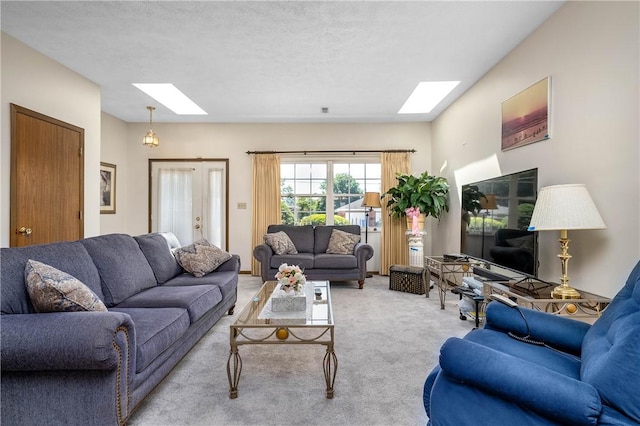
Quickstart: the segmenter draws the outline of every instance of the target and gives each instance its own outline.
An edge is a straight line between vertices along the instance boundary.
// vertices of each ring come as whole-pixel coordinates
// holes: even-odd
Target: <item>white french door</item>
[[[181,161],[151,160],[151,211],[150,226],[151,232],[173,232],[183,246],[203,238],[220,248],[227,250],[227,188],[228,162],[224,160]]]

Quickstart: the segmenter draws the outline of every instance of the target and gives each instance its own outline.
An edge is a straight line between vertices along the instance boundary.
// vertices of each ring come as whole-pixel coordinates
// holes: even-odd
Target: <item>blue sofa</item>
[[[431,425],[539,425],[560,424],[583,425],[636,425],[640,423],[640,261],[632,271],[625,285],[593,325],[524,308],[515,308],[493,301],[487,305],[485,329],[474,330],[462,339],[449,338],[441,348],[439,365],[429,374],[424,385],[423,400]],[[518,336],[530,335],[530,339],[545,342],[544,346],[519,341],[509,336],[509,331]],[[528,331],[523,316],[528,323]]]
[[[261,264],[261,276],[263,281],[273,280],[281,264],[286,263],[300,266],[308,280],[319,280],[342,281],[357,280],[361,290],[363,287],[367,273],[367,262],[373,255],[373,249],[370,245],[360,242],[355,245],[353,254],[326,254],[332,231],[336,229],[360,236],[360,227],[356,225],[343,225],[317,226],[307,225],[303,226],[285,225],[269,225],[266,233],[285,232],[296,247],[298,254],[287,254],[281,255],[275,254],[271,247],[266,244],[257,245],[254,249],[253,255]]]
[[[134,237],[123,234],[111,234],[75,241],[0,250],[1,284],[1,423],[10,425],[122,425],[138,405],[213,325],[227,312],[232,313],[237,297],[237,287],[240,259],[235,255],[212,272],[200,278],[184,272],[170,251],[170,236],[155,233]],[[28,259],[36,260],[72,275],[92,290],[104,302],[107,312],[70,312],[36,313],[25,287],[25,265]]]

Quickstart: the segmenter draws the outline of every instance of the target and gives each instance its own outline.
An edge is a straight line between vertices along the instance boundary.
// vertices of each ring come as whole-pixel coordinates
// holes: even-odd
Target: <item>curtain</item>
[[[394,219],[386,212],[386,196],[382,201],[383,206],[382,223],[383,223],[381,235],[380,272],[381,275],[389,275],[389,269],[392,264],[408,265],[408,242],[405,234],[406,230],[406,221],[402,220]],[[397,184],[396,173],[411,173],[411,166],[409,153],[382,153],[381,161],[382,177],[382,194]]]
[[[274,154],[255,154],[253,158],[252,204],[252,248],[264,242],[263,238],[269,224],[279,224],[281,221],[280,192],[280,159],[278,155]],[[260,263],[252,256],[251,272],[253,276],[260,275]]]
[[[182,169],[159,169],[159,176],[158,203],[158,231],[173,232],[176,236],[181,245],[187,245],[193,243],[193,232],[191,228],[192,208],[193,178],[194,169],[190,168]]]

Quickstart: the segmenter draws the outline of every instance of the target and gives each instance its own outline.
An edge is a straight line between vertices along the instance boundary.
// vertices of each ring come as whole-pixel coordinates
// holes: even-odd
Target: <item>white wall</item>
[[[128,179],[127,146],[127,123],[106,113],[102,113],[101,142],[101,154],[100,161],[103,162],[116,165],[116,193],[115,214],[100,214],[100,234],[125,232],[126,226],[126,203],[127,197],[126,191]]]
[[[417,149],[416,153],[412,154],[412,167],[417,172],[427,170],[430,165],[430,123],[366,124],[182,124],[154,123],[153,128],[160,139],[160,147],[153,149],[142,146],[141,141],[148,128],[146,123],[126,124],[126,147],[121,145],[121,125],[112,122],[113,117],[106,117],[103,145],[113,143],[112,147],[103,146],[103,160],[116,164],[118,169],[117,214],[112,218],[103,217],[101,221],[105,227],[100,233],[113,232],[123,232],[135,235],[148,232],[148,158],[229,158],[230,189],[229,198],[230,216],[229,237],[230,243],[229,250],[241,256],[243,270],[249,270],[252,253],[251,236],[251,172],[252,158],[246,151],[263,150],[331,150],[360,149],[380,150],[389,149]],[[237,209],[238,203],[247,203],[247,209]],[[120,177],[126,172],[126,184]],[[116,134],[111,134],[112,128]]]
[[[92,82],[44,56],[2,32],[1,39],[1,109],[0,178],[2,182],[0,186],[0,245],[6,248],[9,244],[10,159],[11,134],[10,117],[10,102],[85,129],[85,182],[84,186],[85,216],[84,230],[85,236],[98,235],[100,231],[99,214],[99,178],[98,171],[100,159],[100,88]]]
[[[433,244],[433,252],[459,252],[460,219],[459,193],[460,185],[494,176],[538,167],[539,187],[567,183],[582,183],[586,184],[607,226],[606,230],[574,231],[569,233],[571,259],[568,270],[573,286],[608,296],[615,294],[640,256],[639,93],[639,4],[635,2],[567,2],[563,7],[432,123],[433,163],[448,161],[446,176],[455,188],[452,199],[454,207],[438,228]],[[551,139],[504,152],[500,151],[501,102],[546,76],[551,76]],[[557,282],[560,274],[558,234],[554,232],[540,232],[540,277]]]

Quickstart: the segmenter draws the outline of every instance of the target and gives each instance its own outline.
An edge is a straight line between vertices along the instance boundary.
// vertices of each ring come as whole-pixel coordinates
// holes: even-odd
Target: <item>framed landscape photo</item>
[[[502,103],[502,133],[501,146],[503,151],[511,149],[550,138],[549,125],[550,97],[550,77],[546,77],[528,88]]]
[[[116,214],[116,165],[102,162],[100,164],[100,214]]]

